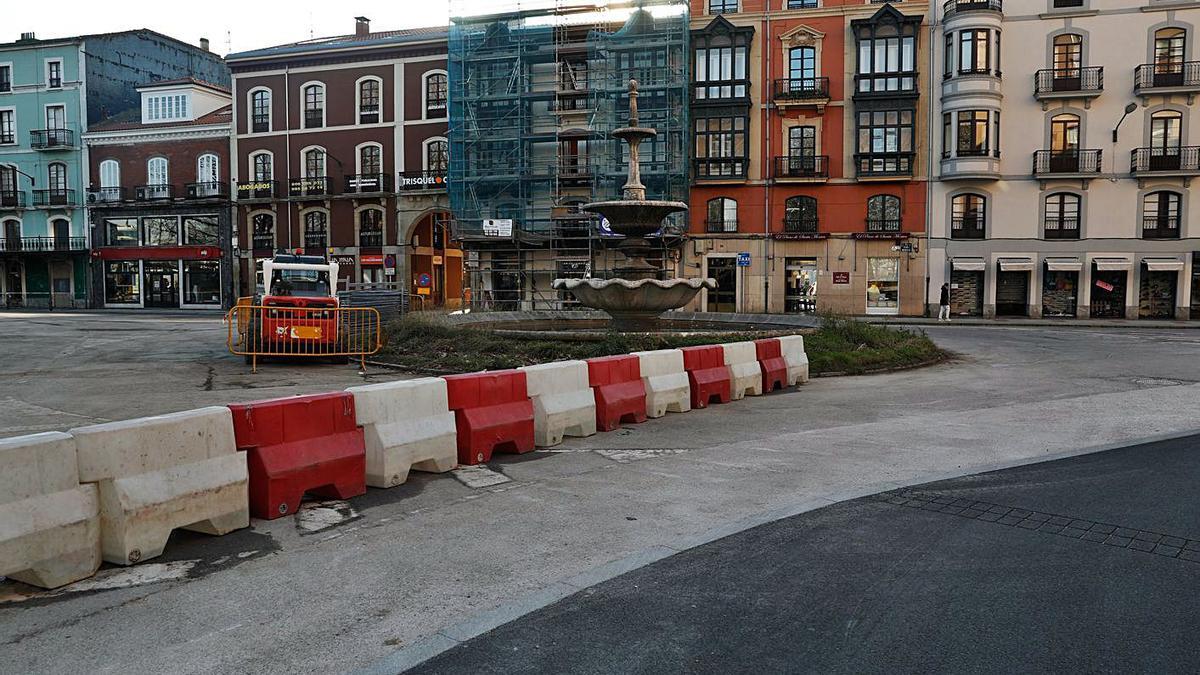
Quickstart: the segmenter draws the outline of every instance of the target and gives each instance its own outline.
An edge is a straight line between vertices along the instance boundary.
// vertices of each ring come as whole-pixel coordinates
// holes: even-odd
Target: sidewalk
[[[929,317],[906,317],[856,316],[856,320],[872,324],[925,326],[930,325],[950,325],[1000,327],[1044,327],[1067,328],[1116,328],[1139,329],[1200,329],[1200,320],[1191,321],[1159,320],[1044,318],[1040,319],[1024,318],[1004,318],[988,319],[972,317],[951,319],[948,323]]]

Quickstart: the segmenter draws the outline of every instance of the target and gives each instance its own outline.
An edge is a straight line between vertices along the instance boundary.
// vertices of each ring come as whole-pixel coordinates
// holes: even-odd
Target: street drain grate
[[[979,501],[948,496],[939,493],[905,490],[877,494],[877,500],[891,504],[941,513],[1061,536],[1193,562],[1200,562],[1200,541],[1133,528]]]

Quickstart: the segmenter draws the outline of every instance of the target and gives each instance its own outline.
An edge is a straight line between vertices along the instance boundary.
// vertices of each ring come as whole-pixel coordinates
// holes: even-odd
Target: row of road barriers
[[[364,494],[367,487],[388,488],[405,483],[411,470],[443,473],[459,465],[485,464],[495,452],[524,452],[560,444],[565,436],[587,436],[606,430],[808,381],[808,364],[801,335],[747,342],[654,351],[579,361],[563,361],[508,370],[423,378],[353,387],[345,391],[220,406],[0,440],[0,575],[42,588],[55,588],[94,575],[103,561],[123,566],[161,556],[172,531],[181,528],[218,536],[250,525],[250,518],[273,519],[297,512],[304,495],[349,499]]]

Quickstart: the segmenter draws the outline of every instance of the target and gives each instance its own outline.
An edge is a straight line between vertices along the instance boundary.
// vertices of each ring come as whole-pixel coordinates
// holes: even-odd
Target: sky
[[[212,51],[222,54],[253,49],[318,37],[353,33],[355,16],[370,17],[373,31],[448,24],[450,0],[389,0],[366,2],[362,0],[334,1],[296,0],[292,2],[273,0],[204,0],[200,2],[182,2],[178,0],[58,0],[51,11],[38,0],[0,0],[5,7],[0,25],[0,43],[14,41],[24,32],[35,32],[40,39],[140,28],[148,28],[195,45],[203,37],[209,38]],[[453,0],[456,9],[472,5],[476,0]],[[483,0],[478,4],[487,5],[492,0]]]

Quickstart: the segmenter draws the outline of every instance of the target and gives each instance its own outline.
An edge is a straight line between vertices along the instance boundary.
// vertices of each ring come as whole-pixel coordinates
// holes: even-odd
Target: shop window
[[[183,218],[184,243],[190,245],[203,245],[214,246],[219,244],[218,219],[214,216],[191,216]]]
[[[136,218],[126,218],[124,219],[105,219],[106,246],[135,246],[139,245],[138,222]]]
[[[1077,312],[1078,284],[1079,273],[1075,271],[1053,270],[1046,269],[1043,276],[1042,303],[1042,316],[1047,317],[1075,317]]]
[[[184,277],[184,304],[193,305],[221,305],[220,276],[220,263],[216,261],[183,261]]]
[[[143,241],[145,246],[174,246],[179,244],[178,221],[177,217],[148,217],[142,219]]]
[[[105,304],[138,304],[140,300],[140,270],[138,261],[108,261],[105,265]]]
[[[866,306],[868,314],[897,314],[899,307],[898,301],[899,291],[899,258],[887,257],[867,258],[867,275]]]
[[[815,313],[816,305],[818,278],[817,258],[785,258],[785,265],[785,313]]]
[[[311,211],[304,215],[304,244],[306,249],[325,249],[327,240],[327,214],[323,211]]]

